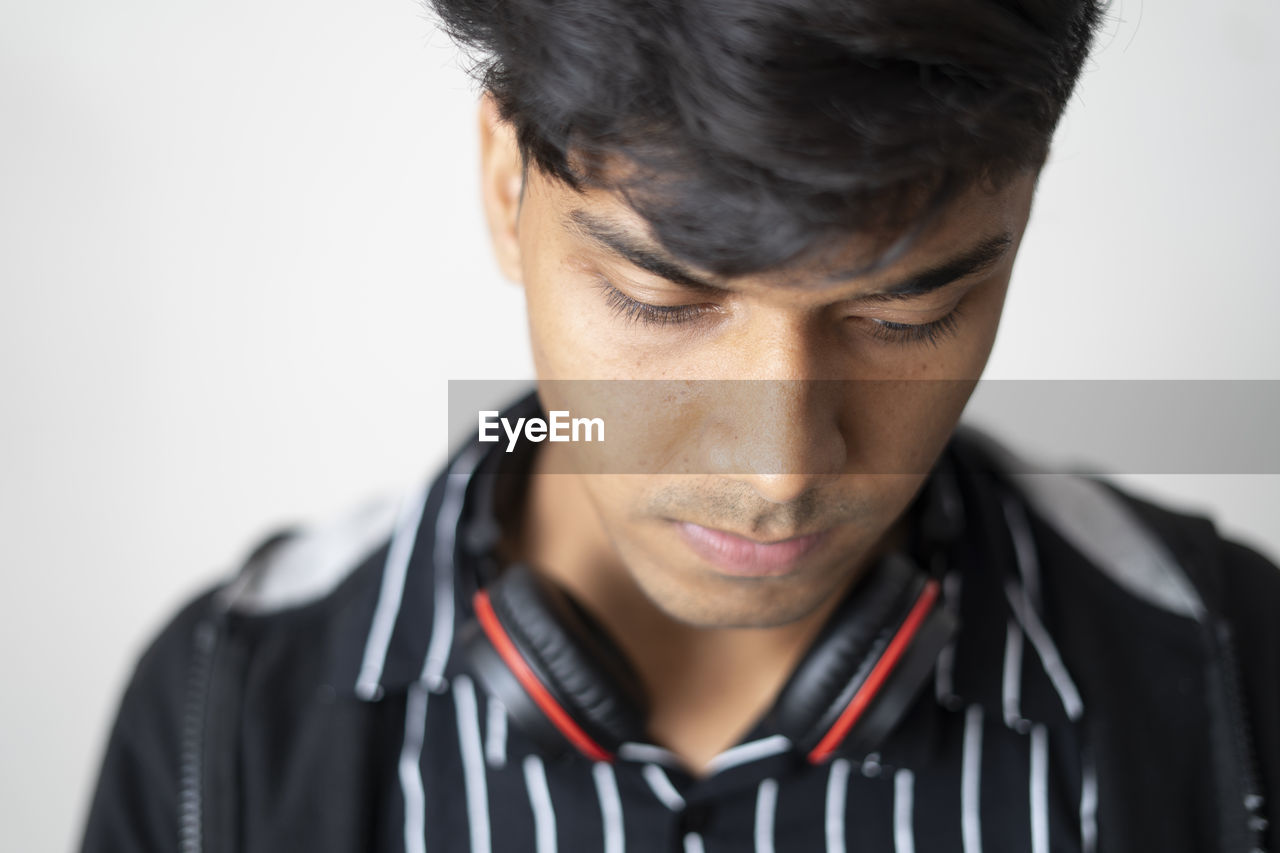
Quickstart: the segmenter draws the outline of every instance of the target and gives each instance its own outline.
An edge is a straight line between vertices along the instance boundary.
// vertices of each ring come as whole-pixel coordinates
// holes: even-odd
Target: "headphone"
[[[646,742],[647,702],[639,675],[601,624],[564,590],[524,564],[511,564],[473,593],[474,617],[461,628],[458,641],[466,668],[506,709],[509,716],[549,756],[573,749],[595,761],[613,761],[623,743]],[[764,720],[815,765],[829,760],[839,748],[872,752],[902,719],[932,671],[936,659],[958,630],[957,616],[940,599],[940,572],[925,573],[906,553],[893,550],[869,567],[833,612],[782,689]],[[960,533],[956,493],[938,487],[939,469],[926,487],[917,530],[933,547],[935,556]]]

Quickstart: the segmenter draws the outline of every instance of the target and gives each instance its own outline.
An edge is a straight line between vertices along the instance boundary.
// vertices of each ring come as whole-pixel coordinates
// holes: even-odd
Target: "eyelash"
[[[924,343],[935,347],[941,342],[954,334],[957,328],[960,310],[958,305],[946,315],[936,320],[921,324],[902,324],[879,320],[872,321],[871,334],[878,339],[901,344]]]
[[[616,316],[628,322],[652,326],[665,326],[691,322],[710,310],[707,306],[697,305],[661,306],[638,301],[628,296],[604,279],[599,279],[598,284],[605,293],[606,302]]]
[[[599,279],[598,284],[605,294],[606,302],[616,316],[628,322],[658,327],[688,323],[700,317],[712,309],[704,305],[687,305],[669,306],[655,305],[635,300],[618,289],[605,279]],[[926,343],[931,346],[936,346],[956,331],[960,312],[958,306],[944,316],[931,322],[920,324],[905,324],[872,319],[871,335],[879,340],[896,344]]]

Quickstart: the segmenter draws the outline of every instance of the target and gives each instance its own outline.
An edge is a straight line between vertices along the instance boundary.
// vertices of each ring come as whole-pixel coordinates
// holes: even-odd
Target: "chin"
[[[650,602],[670,619],[688,626],[703,629],[767,629],[793,624],[811,615],[829,600],[834,591],[831,584],[817,585],[811,579],[801,584],[798,578],[770,578],[736,579],[715,577],[699,584],[670,577],[656,577],[654,573],[636,573],[636,581]]]

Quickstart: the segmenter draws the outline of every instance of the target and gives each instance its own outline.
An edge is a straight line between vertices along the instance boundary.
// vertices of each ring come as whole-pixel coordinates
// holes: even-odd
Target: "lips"
[[[722,573],[738,576],[753,577],[784,575],[794,570],[805,555],[811,552],[826,539],[827,533],[823,532],[772,542],[761,542],[734,534],[688,522],[676,522],[676,528],[692,550]]]

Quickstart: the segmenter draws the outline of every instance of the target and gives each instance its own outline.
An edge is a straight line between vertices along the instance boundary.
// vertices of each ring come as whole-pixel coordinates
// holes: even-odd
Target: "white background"
[[[74,844],[122,682],[145,641],[182,600],[231,569],[256,539],[282,522],[319,518],[374,493],[403,488],[428,475],[444,455],[446,379],[530,375],[519,290],[501,282],[488,255],[476,194],[474,94],[447,40],[411,0],[225,0],[213,2],[3,0],[0,28],[0,651],[0,818],[6,850],[63,850]],[[1058,139],[1017,269],[990,376],[1029,378],[1280,378],[1280,292],[1274,280],[1280,173],[1280,5],[1262,0],[1215,3],[1117,3]],[[1228,531],[1280,554],[1278,477],[1127,477],[1148,492],[1214,512]]]

